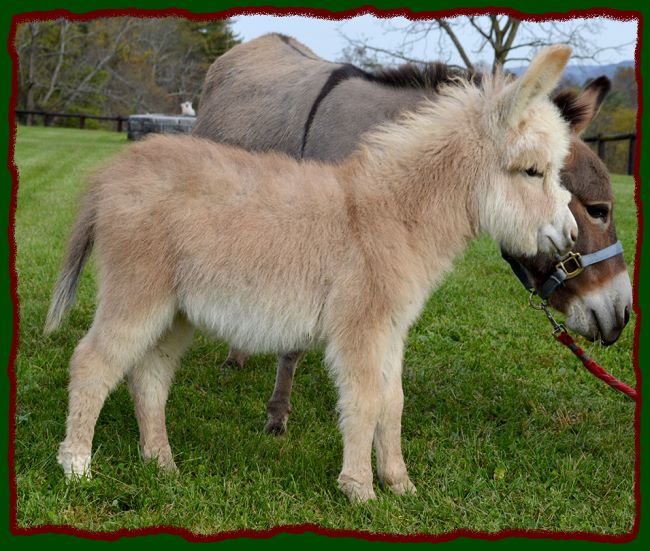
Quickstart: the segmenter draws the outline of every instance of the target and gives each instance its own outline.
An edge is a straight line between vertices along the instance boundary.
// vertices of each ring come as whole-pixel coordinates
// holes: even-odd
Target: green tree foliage
[[[196,105],[207,68],[215,59],[240,41],[234,34],[228,20],[193,21],[177,18],[162,18],[140,19],[129,17],[114,17],[77,23],[63,19],[22,24],[18,27],[15,44],[19,61],[19,91],[17,101],[18,109],[111,115],[127,115],[138,112],[180,113],[180,102],[191,101]]]

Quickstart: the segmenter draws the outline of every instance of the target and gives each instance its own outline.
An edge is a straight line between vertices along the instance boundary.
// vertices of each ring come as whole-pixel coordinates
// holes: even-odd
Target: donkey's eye
[[[590,205],[586,205],[587,212],[592,218],[597,219],[603,222],[607,222],[609,211],[609,206],[605,204],[594,204]]]
[[[539,172],[536,168],[528,168],[525,172],[527,176],[532,177],[543,177],[543,173]]]

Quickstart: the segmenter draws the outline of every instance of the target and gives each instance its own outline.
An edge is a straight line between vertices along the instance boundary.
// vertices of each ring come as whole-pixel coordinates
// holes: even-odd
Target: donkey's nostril
[[[627,325],[628,321],[629,323],[630,315],[629,306],[626,306],[624,312],[624,325]]]
[[[571,242],[575,244],[576,240],[577,242],[578,232],[576,227],[572,228],[570,232],[570,236]]]

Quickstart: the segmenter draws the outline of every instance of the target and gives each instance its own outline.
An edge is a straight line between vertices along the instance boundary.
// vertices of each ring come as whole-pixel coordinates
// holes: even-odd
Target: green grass
[[[298,370],[288,435],[279,438],[264,434],[265,405],[273,386],[275,362],[272,356],[254,357],[244,370],[222,373],[215,368],[225,357],[227,347],[198,335],[177,376],[168,405],[168,429],[180,475],[169,476],[140,461],[132,402],[123,384],[109,397],[98,422],[94,439],[93,480],[66,485],[54,455],[63,436],[67,403],[67,364],[72,350],[91,322],[94,309],[94,270],[86,269],[75,308],[61,330],[47,339],[42,336],[43,321],[86,172],[125,145],[123,133],[20,127],[17,134],[16,161],[20,174],[16,223],[18,290],[20,301],[20,346],[16,364],[17,401],[15,455],[18,525],[25,528],[54,523],[98,531],[172,524],[202,534],[241,529],[265,529],[284,524],[314,523],[323,527],[397,533],[438,533],[461,528],[488,532],[514,528],[619,534],[630,531],[634,520],[634,404],[581,369],[573,356],[550,337],[547,319],[527,306],[527,297],[491,242],[483,237],[474,243],[441,288],[434,294],[410,336],[405,358],[403,436],[404,455],[419,494],[401,499],[379,489],[377,501],[360,506],[350,505],[335,485],[342,457],[335,410],[336,394],[317,351],[309,353]],[[617,228],[631,271],[637,231],[632,178],[615,176]],[[635,383],[632,362],[634,319],[619,342],[610,349],[581,342],[606,368],[625,381]]]

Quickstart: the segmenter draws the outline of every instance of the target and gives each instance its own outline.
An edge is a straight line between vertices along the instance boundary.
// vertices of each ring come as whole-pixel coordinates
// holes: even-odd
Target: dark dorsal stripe
[[[321,103],[330,92],[335,87],[342,81],[355,77],[362,78],[369,81],[369,73],[366,72],[350,64],[345,64],[332,71],[332,72],[323,86],[311,107],[308,117],[305,123],[300,154],[300,158],[303,158],[309,131],[317,111]]]
[[[438,62],[420,65],[412,64],[406,64],[396,68],[379,70],[371,73],[350,64],[345,64],[332,71],[329,77],[321,89],[311,108],[304,126],[300,155],[301,160],[303,158],[309,132],[319,106],[327,96],[340,82],[352,78],[359,78],[382,85],[400,88],[410,88],[435,91],[443,84],[451,84],[460,80],[469,80],[480,85],[481,75],[477,73],[472,73]],[[289,46],[288,37],[280,36]]]

